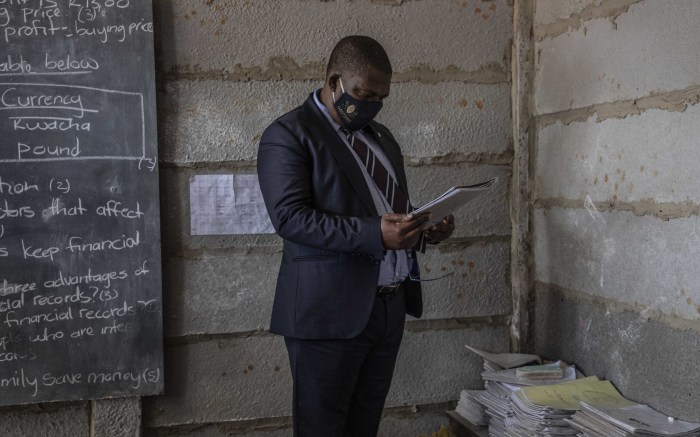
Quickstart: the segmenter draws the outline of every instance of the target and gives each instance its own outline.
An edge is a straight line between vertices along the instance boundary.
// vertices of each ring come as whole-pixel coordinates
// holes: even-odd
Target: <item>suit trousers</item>
[[[390,387],[397,355],[402,338],[406,313],[403,286],[392,297],[376,297],[368,324],[361,334],[351,339],[311,340],[285,337],[293,381],[293,424],[295,437],[371,437],[377,434],[386,397]]]

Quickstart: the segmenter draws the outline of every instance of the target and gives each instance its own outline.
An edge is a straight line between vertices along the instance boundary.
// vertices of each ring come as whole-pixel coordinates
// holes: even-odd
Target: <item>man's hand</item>
[[[451,236],[455,228],[454,222],[454,218],[452,214],[451,214],[446,217],[438,224],[431,227],[426,230],[426,237],[428,238],[428,242],[433,243],[437,243],[443,241]]]
[[[412,215],[414,214],[386,214],[381,217],[381,235],[384,248],[390,250],[396,250],[409,249],[415,246],[419,240],[423,225],[429,220],[429,214]]]

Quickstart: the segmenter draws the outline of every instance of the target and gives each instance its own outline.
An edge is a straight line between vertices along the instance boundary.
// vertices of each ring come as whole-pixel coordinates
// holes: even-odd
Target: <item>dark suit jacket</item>
[[[361,169],[352,153],[325,118],[310,95],[304,104],[279,118],[266,129],[260,141],[257,163],[260,186],[273,226],[284,241],[283,256],[279,272],[270,328],[271,332],[290,337],[309,339],[351,338],[361,333],[368,321],[375,297],[381,261],[384,254],[380,231],[380,219]],[[387,128],[373,121],[369,126],[393,166],[401,188],[408,193],[403,161],[399,146]],[[423,313],[420,282],[406,281],[405,289],[408,314],[418,317]]]

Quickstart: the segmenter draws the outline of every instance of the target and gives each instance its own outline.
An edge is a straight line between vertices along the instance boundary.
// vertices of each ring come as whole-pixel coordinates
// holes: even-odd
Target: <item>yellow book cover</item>
[[[634,405],[635,403],[623,397],[615,388],[610,381],[599,381],[597,377],[593,376],[566,383],[543,386],[523,387],[515,394],[523,400],[539,406],[567,410],[580,410],[580,400],[593,405],[611,407],[620,407]]]

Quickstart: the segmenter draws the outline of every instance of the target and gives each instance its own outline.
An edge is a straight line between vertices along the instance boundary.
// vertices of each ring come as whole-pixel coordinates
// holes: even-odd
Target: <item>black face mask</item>
[[[342,93],[336,101],[335,94],[333,91],[334,106],[342,123],[347,130],[354,131],[359,130],[363,128],[372,121],[382,108],[382,102],[378,101],[367,101],[356,99],[344,91],[342,80],[339,80]]]

